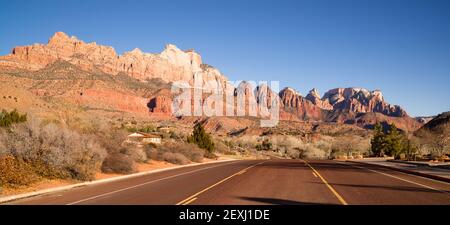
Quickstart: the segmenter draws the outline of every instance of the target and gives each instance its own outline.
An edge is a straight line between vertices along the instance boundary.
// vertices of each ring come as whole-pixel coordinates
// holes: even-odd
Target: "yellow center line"
[[[335,196],[340,202],[343,205],[348,205],[348,204],[338,192],[326,181],[320,173],[316,170],[305,160],[305,164],[310,167],[313,171],[322,181],[329,189]]]
[[[196,200],[197,200],[196,196],[195,198],[193,198],[186,202],[181,205],[187,205],[195,201]]]
[[[266,162],[268,161],[264,161],[248,167],[232,175],[227,177],[212,185],[198,192],[182,201],[181,201],[175,205],[186,205],[196,200],[199,195],[213,188],[230,179],[236,176],[240,175],[244,173],[250,169]]]
[[[314,175],[317,179],[318,177],[315,172],[312,172],[313,176]]]

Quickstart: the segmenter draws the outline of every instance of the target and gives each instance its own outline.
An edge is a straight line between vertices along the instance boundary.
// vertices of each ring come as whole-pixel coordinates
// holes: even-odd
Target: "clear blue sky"
[[[217,67],[232,80],[279,80],[281,86],[290,86],[305,94],[314,86],[322,92],[335,87],[359,87],[382,90],[388,102],[401,105],[413,116],[436,114],[450,109],[450,1],[440,0],[362,0],[346,1],[342,0],[280,1],[221,0],[201,1],[190,0],[184,1],[84,1],[0,0],[0,54],[8,54],[13,46],[30,44],[36,42],[45,43],[55,31],[62,31],[86,41],[114,46],[120,54],[138,47],[147,52],[160,52],[166,43],[172,43],[183,49],[193,48],[202,54],[204,62]]]

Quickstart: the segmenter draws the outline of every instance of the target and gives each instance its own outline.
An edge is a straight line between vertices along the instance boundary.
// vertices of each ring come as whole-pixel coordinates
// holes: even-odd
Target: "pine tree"
[[[386,140],[386,136],[380,123],[377,123],[374,128],[374,136],[371,141],[371,150],[374,155],[379,156],[380,156],[386,153],[386,149],[387,145]]]
[[[387,149],[387,154],[396,158],[402,153],[403,153],[405,149],[403,143],[403,138],[402,134],[398,131],[397,127],[393,124],[391,124],[390,127],[388,134],[386,136]]]
[[[194,127],[193,134],[187,138],[187,142],[190,143],[195,143],[200,148],[205,149],[210,153],[212,153],[214,150],[215,146],[210,135],[206,133],[205,129],[204,128],[201,124],[202,123],[197,123]]]

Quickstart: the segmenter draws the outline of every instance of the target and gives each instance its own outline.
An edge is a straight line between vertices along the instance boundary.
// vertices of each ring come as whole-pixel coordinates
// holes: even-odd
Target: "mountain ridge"
[[[228,78],[215,68],[203,63],[201,55],[193,50],[182,51],[174,45],[168,44],[160,54],[145,53],[136,48],[121,55],[117,54],[113,47],[100,45],[94,42],[86,43],[62,32],[56,32],[50,39],[46,45],[42,44],[15,47],[8,56],[0,56],[0,67],[6,71],[12,68],[35,72],[47,70],[56,62],[66,62],[79,68],[83,71],[112,75],[113,78],[121,74],[125,75],[144,84],[153,79],[159,79],[167,83],[183,81],[193,84],[194,77],[200,73],[207,90],[215,90],[222,87],[225,94],[236,95],[240,87],[245,87],[244,93],[247,97],[258,98],[258,88],[240,84],[237,88],[229,87]],[[331,89],[321,96],[317,89],[312,89],[306,96],[302,96],[299,92],[287,86],[276,95],[281,104],[280,119],[285,120],[335,122],[357,124],[361,123],[359,119],[365,117],[364,121],[379,122],[390,121],[405,130],[415,131],[421,124],[409,116],[404,109],[397,105],[392,105],[386,102],[380,90],[369,91],[363,88],[339,88]],[[164,94],[160,96],[135,92],[130,94],[135,96],[130,98],[138,97],[139,101],[132,104],[141,104],[143,98],[148,98],[148,103],[145,107],[137,106],[131,107],[143,110],[148,106],[148,114],[155,116],[168,117],[171,113],[172,95],[167,91],[156,91]],[[48,78],[62,73],[47,71]],[[107,94],[113,96],[114,89],[110,89]],[[99,93],[99,90],[92,90],[86,93]],[[115,99],[108,99],[111,104]],[[103,98],[107,98],[103,93]],[[375,115],[380,114],[384,116]]]

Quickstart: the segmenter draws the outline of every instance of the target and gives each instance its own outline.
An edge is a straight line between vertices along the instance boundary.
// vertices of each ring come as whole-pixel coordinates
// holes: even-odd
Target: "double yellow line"
[[[313,174],[317,175],[322,181],[336,197],[340,202],[343,205],[348,205],[348,204],[338,192],[326,181],[320,173],[311,166],[308,162],[304,160],[305,164],[310,167],[313,171]]]
[[[175,205],[187,205],[197,200],[198,196],[203,193],[217,186],[234,177],[245,173],[246,172],[250,169],[257,166],[262,164],[266,162],[267,161],[264,161],[248,167],[232,175],[227,177],[212,185],[198,192],[182,201],[181,201]]]

